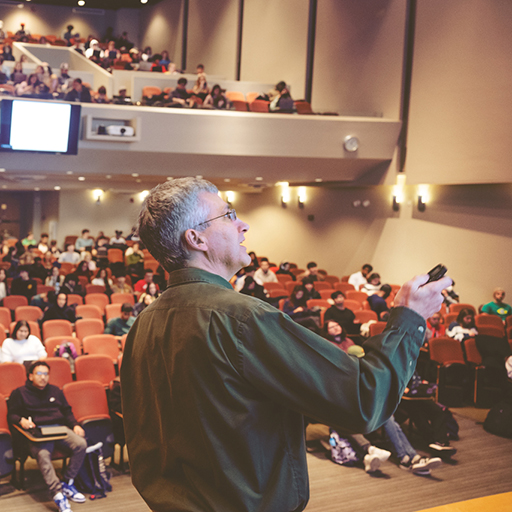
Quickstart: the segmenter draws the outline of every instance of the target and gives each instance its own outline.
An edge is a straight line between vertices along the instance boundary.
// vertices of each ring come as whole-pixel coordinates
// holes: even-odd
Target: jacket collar
[[[184,268],[171,272],[169,278],[169,287],[177,286],[183,284],[195,282],[202,282],[219,285],[231,290],[232,288],[231,284],[222,277],[198,268],[188,267],[189,268]]]

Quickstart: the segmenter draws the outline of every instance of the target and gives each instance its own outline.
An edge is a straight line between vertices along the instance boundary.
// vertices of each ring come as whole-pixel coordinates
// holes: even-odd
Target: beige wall
[[[246,0],[244,10],[241,79],[251,81],[260,81],[276,83],[282,80],[291,85],[292,96],[296,99],[304,98],[307,42],[308,12],[309,1],[305,0]]]
[[[165,0],[153,6],[149,6],[142,9],[140,15],[140,42],[142,50],[147,46],[151,46],[154,53],[160,52],[165,49],[169,52],[171,60],[174,61],[179,69],[181,65],[182,39],[182,23],[183,9],[182,0]]]
[[[462,0],[446,2],[442,0],[418,1],[418,14],[413,74],[407,174],[409,182],[452,183],[511,183],[510,163],[512,158],[510,138],[512,131],[512,67],[509,62],[512,51],[512,2],[498,0]]]
[[[319,0],[318,5],[314,68],[312,106],[317,111],[333,110],[346,115],[381,115],[392,118],[399,118],[406,1],[398,0]]]
[[[198,63],[204,64],[207,75],[221,76],[227,79],[236,79],[236,58],[238,15],[238,0],[191,0],[189,4],[188,30],[189,36],[187,46],[187,70],[194,73]]]

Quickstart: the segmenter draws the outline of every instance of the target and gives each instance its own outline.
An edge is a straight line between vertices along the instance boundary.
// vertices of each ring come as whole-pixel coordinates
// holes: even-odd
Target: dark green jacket
[[[189,268],[171,272],[169,288],[138,317],[128,336],[121,371],[124,420],[133,483],[153,511],[284,512],[304,510],[309,496],[308,479],[302,414],[334,427],[345,427],[357,432],[374,431],[392,414],[413,372],[423,337],[425,322],[418,314],[404,307],[392,310],[386,331],[365,344],[366,356],[360,359],[348,355],[327,341],[294,322],[285,314],[260,300],[234,292],[229,283],[220,277],[198,269]]]

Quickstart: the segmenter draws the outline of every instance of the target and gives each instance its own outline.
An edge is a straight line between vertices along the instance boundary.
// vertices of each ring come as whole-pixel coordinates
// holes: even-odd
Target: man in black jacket
[[[82,465],[86,452],[85,432],[78,424],[62,391],[56,386],[49,384],[49,376],[50,366],[44,361],[35,361],[29,368],[28,379],[25,385],[14,390],[11,394],[8,404],[8,419],[11,424],[18,425],[27,430],[46,425],[62,425],[68,427],[67,437],[57,441],[41,442],[29,442],[30,455],[37,460],[39,467],[47,485],[60,512],[71,512],[67,497],[75,502],[82,503],[86,501],[84,495],[78,492],[72,484]],[[51,460],[51,456],[55,446],[65,447],[73,452],[62,483],[57,476]]]

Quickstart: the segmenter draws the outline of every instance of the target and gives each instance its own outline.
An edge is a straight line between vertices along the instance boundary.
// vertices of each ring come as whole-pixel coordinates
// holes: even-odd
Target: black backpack
[[[87,453],[81,468],[74,480],[75,487],[82,493],[90,494],[90,500],[106,497],[106,493],[111,491],[112,487],[109,481],[110,476],[106,469],[104,461],[101,446]]]
[[[512,403],[504,401],[502,401],[495,404],[490,410],[483,424],[485,430],[490,433],[503,437],[512,438]]]

